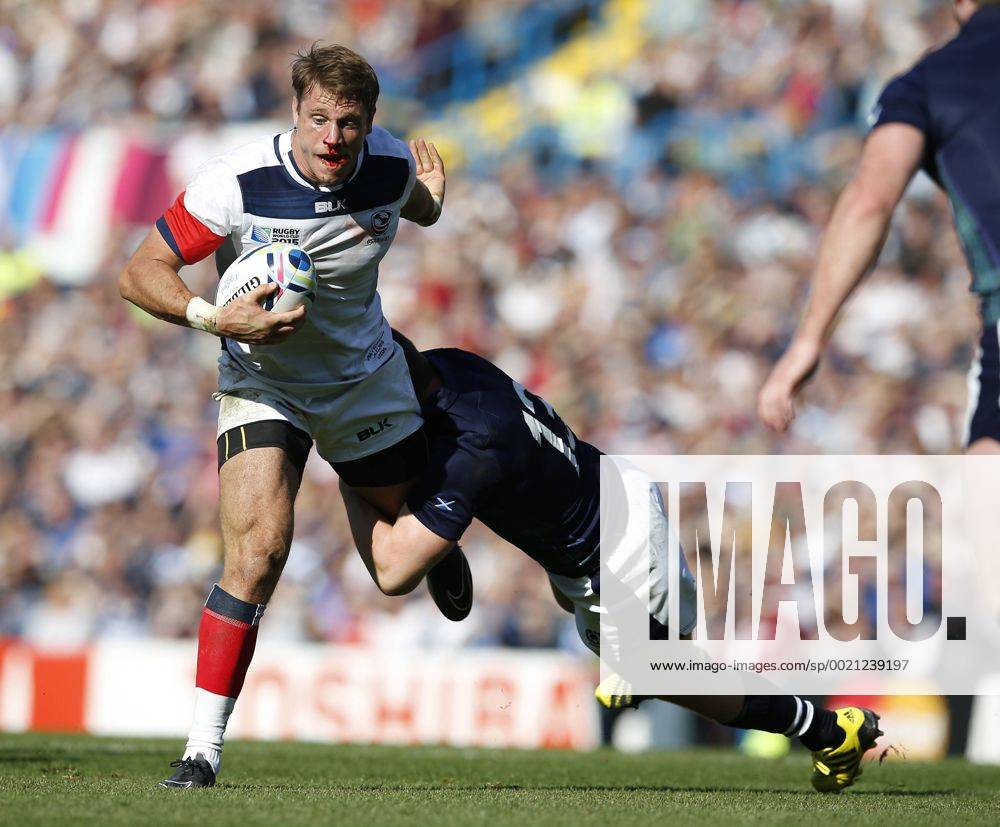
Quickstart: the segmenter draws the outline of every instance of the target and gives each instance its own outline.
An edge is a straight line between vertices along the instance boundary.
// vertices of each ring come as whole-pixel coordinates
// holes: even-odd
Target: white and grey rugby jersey
[[[353,176],[335,187],[312,184],[301,174],[291,154],[291,131],[258,140],[204,163],[196,172],[192,181],[156,224],[164,238],[179,257],[189,264],[207,257],[231,237],[238,254],[268,242],[288,242],[304,249],[313,259],[318,280],[315,299],[302,328],[279,345],[254,346],[226,340],[225,351],[246,370],[291,393],[324,393],[365,378],[392,355],[394,347],[377,292],[378,266],[395,237],[402,206],[408,198],[415,181],[415,165],[407,145],[377,125],[367,137]]]

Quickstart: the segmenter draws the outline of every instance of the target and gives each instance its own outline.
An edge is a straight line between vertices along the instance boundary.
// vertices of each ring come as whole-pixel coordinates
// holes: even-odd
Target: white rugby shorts
[[[317,396],[297,396],[268,384],[266,379],[247,371],[225,352],[219,359],[219,390],[214,396],[220,403],[217,436],[237,427],[260,421],[282,420],[310,435],[320,456],[329,463],[349,462],[386,450],[417,431],[423,423],[402,349],[394,343],[394,353],[371,374],[356,382]]]

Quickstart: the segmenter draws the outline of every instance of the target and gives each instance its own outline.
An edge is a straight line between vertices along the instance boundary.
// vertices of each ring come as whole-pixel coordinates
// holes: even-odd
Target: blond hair
[[[300,102],[314,85],[318,85],[340,101],[360,103],[364,107],[369,118],[373,117],[379,93],[379,84],[375,72],[368,62],[358,54],[347,47],[335,44],[322,46],[316,41],[306,52],[298,52],[292,64],[292,83],[296,99]]]

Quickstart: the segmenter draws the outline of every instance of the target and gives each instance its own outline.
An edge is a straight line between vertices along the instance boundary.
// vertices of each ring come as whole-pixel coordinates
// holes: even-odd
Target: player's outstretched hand
[[[291,311],[283,312],[266,311],[262,306],[264,299],[278,288],[276,284],[270,282],[256,288],[240,298],[219,309],[216,321],[216,329],[219,335],[249,344],[277,344],[293,334],[301,325],[306,313],[306,307],[302,305]]]
[[[409,147],[416,163],[416,178],[426,186],[431,195],[441,201],[445,194],[446,179],[443,161],[433,143],[428,143],[422,138],[409,141]]]
[[[817,344],[804,340],[797,340],[792,343],[773,368],[758,395],[758,416],[764,425],[778,432],[785,432],[795,418],[794,397],[797,392],[811,377],[819,362],[820,348]]]

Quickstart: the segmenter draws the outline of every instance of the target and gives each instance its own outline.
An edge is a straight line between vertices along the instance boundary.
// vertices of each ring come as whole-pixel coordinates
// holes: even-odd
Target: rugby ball
[[[263,308],[269,311],[284,312],[293,310],[302,305],[311,306],[315,295],[316,281],[314,265],[309,255],[301,249],[284,243],[269,243],[255,248],[245,253],[229,266],[221,278],[216,293],[216,306],[222,307],[268,282],[276,283],[279,288],[264,299]]]

